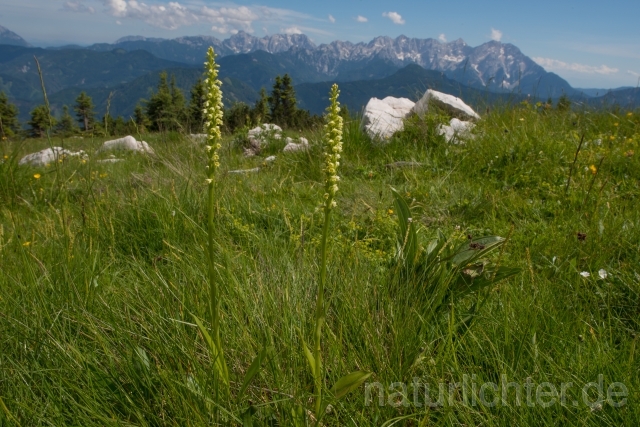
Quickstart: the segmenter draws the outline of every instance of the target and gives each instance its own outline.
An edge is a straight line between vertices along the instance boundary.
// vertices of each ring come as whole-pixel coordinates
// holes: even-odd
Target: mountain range
[[[261,87],[270,88],[276,75],[288,73],[295,83],[300,107],[320,114],[323,110],[330,82],[341,82],[341,100],[351,109],[359,110],[372,96],[380,98],[390,95],[416,98],[428,88],[440,90],[480,104],[518,99],[531,95],[545,100],[565,94],[575,99],[596,104],[621,102],[625,105],[637,105],[640,97],[637,90],[629,88],[613,91],[586,90],[574,89],[562,78],[545,70],[511,44],[492,41],[476,47],[469,46],[461,39],[446,43],[431,39],[377,37],[368,43],[354,43],[337,41],[327,44],[316,45],[304,34],[283,35],[279,34],[260,38],[241,32],[225,40],[204,36],[163,39],[131,36],[120,39],[112,44],[102,43],[84,47],[72,45],[45,49],[31,47],[23,38],[0,26],[0,88],[20,107],[22,119],[28,118],[29,110],[42,101],[39,76],[33,58],[38,57],[53,110],[58,111],[65,105],[72,105],[77,94],[83,90],[93,97],[100,115],[106,111],[107,99],[111,98],[110,113],[128,116],[141,98],[148,98],[156,86],[160,70],[167,70],[176,77],[176,84],[186,92],[201,75],[203,59],[209,46],[213,46],[219,56],[220,76],[223,81],[226,106],[236,102],[253,103]]]

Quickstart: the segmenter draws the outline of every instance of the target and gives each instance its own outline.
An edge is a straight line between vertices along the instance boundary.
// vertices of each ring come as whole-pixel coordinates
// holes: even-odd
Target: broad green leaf
[[[418,250],[418,244],[417,235],[410,208],[402,196],[394,188],[390,188],[394,197],[399,227],[398,240],[399,254],[407,263],[414,264]]]
[[[229,379],[227,367],[225,362],[223,356],[219,343],[215,343],[214,341],[201,321],[197,316],[193,315],[194,318],[210,349],[212,358],[213,358],[216,369],[220,377],[227,386],[229,385]]]
[[[360,385],[373,374],[361,371],[355,371],[339,379],[331,389],[331,392],[335,398],[339,399],[360,386]]]
[[[313,377],[316,378],[315,366],[315,359],[312,353],[306,344],[306,343],[303,338],[301,338],[302,340],[303,350],[306,357]]]
[[[240,401],[249,384],[252,380],[259,372],[261,368],[263,362],[266,357],[267,353],[267,347],[265,342],[265,344],[253,361],[245,375],[243,382],[238,395],[238,401]]]

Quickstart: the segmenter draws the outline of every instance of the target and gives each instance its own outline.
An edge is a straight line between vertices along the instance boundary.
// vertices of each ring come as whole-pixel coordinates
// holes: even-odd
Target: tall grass
[[[422,132],[424,123],[411,123],[386,146],[370,145],[355,124],[345,123],[340,187],[327,236],[326,314],[322,345],[325,384],[335,384],[347,371],[373,372],[367,382],[384,385],[384,405],[365,405],[365,385],[324,409],[322,425],[381,425],[392,419],[399,425],[635,425],[640,420],[638,354],[640,279],[639,155],[640,127],[638,112],[556,112],[525,105],[492,112],[479,121],[476,138],[464,145],[449,146],[436,134]],[[155,425],[306,425],[316,402],[315,380],[300,349],[300,331],[313,331],[316,319],[312,306],[317,291],[324,213],[317,206],[325,191],[318,135],[307,135],[313,146],[308,153],[278,154],[276,161],[252,175],[227,175],[226,170],[258,166],[263,160],[243,157],[226,136],[221,141],[213,234],[219,255],[214,264],[220,292],[219,323],[228,368],[230,395],[215,392],[220,381],[209,348],[191,314],[207,313],[211,299],[204,260],[208,260],[208,191],[205,149],[181,135],[142,135],[158,154],[155,158],[122,153],[125,162],[108,164],[67,160],[60,172],[66,197],[50,199],[50,189],[58,185],[51,168],[34,169],[15,166],[22,155],[48,146],[46,140],[1,143],[0,154],[9,156],[0,166],[0,419],[3,425]],[[398,268],[399,210],[391,186],[406,203],[422,247],[427,249],[439,230],[453,249],[486,235],[511,236],[506,246],[486,258],[503,267],[520,267],[521,273],[434,309],[429,278]],[[574,384],[568,405],[518,405],[511,390],[505,406],[465,405],[457,390],[439,408],[413,405],[413,378],[429,384],[460,382],[465,375],[477,382],[525,381]],[[600,373],[606,385],[619,380],[629,389],[626,406],[584,405],[579,391],[583,384],[597,381]],[[239,400],[238,396],[248,372],[265,346],[262,367]],[[103,141],[69,140],[67,149],[91,152]],[[411,160],[421,166],[389,169],[387,163]],[[584,138],[565,197],[568,175],[583,133]],[[403,387],[391,387],[394,382],[409,384],[403,399]],[[461,324],[472,312],[474,321]]]

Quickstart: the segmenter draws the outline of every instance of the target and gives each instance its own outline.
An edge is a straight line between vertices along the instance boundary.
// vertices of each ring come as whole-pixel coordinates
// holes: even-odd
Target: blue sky
[[[471,0],[444,1],[372,0],[278,0],[219,2],[199,0],[3,0],[0,6],[0,24],[19,34],[34,45],[46,46],[70,43],[87,44],[98,42],[112,42],[125,35],[172,38],[187,35],[212,35],[223,39],[242,29],[258,37],[276,33],[306,33],[315,43],[327,43],[334,40],[367,41],[379,35],[438,39],[449,42],[462,37],[469,45],[476,46],[493,39],[514,44],[546,69],[557,73],[577,88],[607,88],[639,85],[640,79],[640,0],[539,0],[535,1]]]

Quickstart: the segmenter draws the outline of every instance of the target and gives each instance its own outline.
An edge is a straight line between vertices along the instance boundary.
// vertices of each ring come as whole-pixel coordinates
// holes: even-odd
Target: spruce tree
[[[280,125],[284,125],[284,112],[282,102],[282,79],[280,76],[276,76],[272,91],[268,99],[270,110],[271,121],[276,124]]]
[[[172,75],[170,84],[171,102],[171,123],[170,127],[173,129],[181,128],[186,118],[186,104],[184,95],[181,90],[181,89],[177,87],[176,82],[175,75]]]
[[[91,129],[94,121],[95,115],[93,102],[91,97],[89,96],[83,91],[76,99],[76,105],[73,107],[79,122],[83,125],[83,129],[85,132]]]
[[[283,124],[288,127],[292,127],[295,126],[296,118],[297,103],[293,86],[292,80],[288,74],[285,74],[282,79],[281,92],[281,100],[283,115]]]
[[[260,91],[260,97],[256,102],[253,109],[252,114],[252,118],[255,123],[260,124],[268,122],[269,118],[269,101],[267,96],[266,91],[263,86]]]
[[[44,105],[37,105],[31,112],[31,118],[28,123],[30,127],[30,136],[36,138],[40,137],[41,138],[46,136],[47,129],[51,126],[55,126],[55,118],[51,117],[48,111],[48,108]]]
[[[8,98],[4,92],[0,92],[0,138],[7,138],[13,136],[19,129],[19,123],[17,118],[18,114],[18,108],[13,104],[9,103]]]
[[[160,75],[157,92],[153,94],[147,102],[146,108],[146,112],[150,122],[150,127],[152,130],[165,131],[171,129],[172,115],[172,103],[173,99],[170,87],[167,81],[167,73],[163,71]]]
[[[64,105],[63,108],[63,113],[58,124],[56,128],[57,133],[62,134],[60,135],[67,136],[72,135],[77,132],[77,127],[75,121],[69,112],[68,106]]]
[[[137,131],[140,133],[146,132],[146,130],[149,126],[149,121],[141,105],[137,104],[134,110],[133,120],[137,128]]]
[[[203,132],[203,128],[204,120],[203,113],[205,97],[205,88],[202,79],[198,79],[197,81],[191,89],[190,94],[190,100],[188,110],[190,128],[192,132],[200,133]]]

